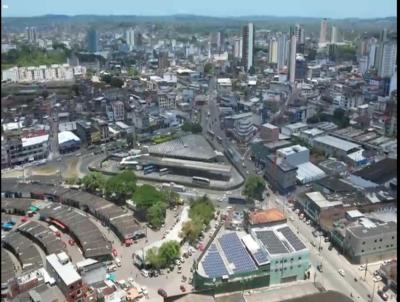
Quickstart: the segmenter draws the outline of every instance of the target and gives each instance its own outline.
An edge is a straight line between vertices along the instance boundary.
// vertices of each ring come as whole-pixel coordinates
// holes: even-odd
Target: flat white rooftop
[[[65,284],[67,286],[68,286],[80,280],[81,280],[81,276],[78,274],[73,265],[71,262],[69,262],[63,265],[59,260],[56,254],[51,254],[46,257],[46,258],[48,262]]]

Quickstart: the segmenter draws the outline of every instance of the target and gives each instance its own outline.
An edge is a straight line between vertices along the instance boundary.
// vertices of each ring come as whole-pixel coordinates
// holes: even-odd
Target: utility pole
[[[371,302],[373,302],[374,297],[375,289],[376,282],[374,282],[373,287],[371,299]]]
[[[367,269],[368,265],[368,260],[367,260],[365,268],[364,281],[366,280]]]

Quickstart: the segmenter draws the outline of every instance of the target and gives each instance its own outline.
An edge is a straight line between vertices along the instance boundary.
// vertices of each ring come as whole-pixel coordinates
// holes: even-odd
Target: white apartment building
[[[71,66],[68,64],[53,64],[49,66],[43,65],[39,66],[19,67],[13,67],[9,69],[2,71],[2,81],[21,82],[35,82],[56,81],[60,81],[73,80],[75,76],[81,76],[86,74],[86,68],[82,66]]]

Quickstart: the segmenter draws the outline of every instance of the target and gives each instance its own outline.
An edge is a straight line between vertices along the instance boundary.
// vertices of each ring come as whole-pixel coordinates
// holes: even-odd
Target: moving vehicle
[[[192,179],[192,183],[195,184],[203,186],[209,186],[210,184],[210,180],[206,178],[193,176]]]
[[[167,294],[165,290],[160,288],[161,289],[158,289],[157,293],[164,298],[167,298]]]

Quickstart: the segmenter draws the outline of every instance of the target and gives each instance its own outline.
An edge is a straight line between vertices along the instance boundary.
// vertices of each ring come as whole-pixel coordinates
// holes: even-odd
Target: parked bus
[[[175,192],[185,192],[186,190],[185,186],[181,185],[178,185],[172,182],[170,183],[163,183],[162,185],[162,189],[165,190],[171,190]]]
[[[206,178],[199,177],[193,176],[192,179],[192,183],[195,184],[201,185],[204,186],[209,186],[210,184],[210,180]]]
[[[144,175],[154,172],[156,169],[157,168],[153,165],[148,165],[143,167],[143,171]]]
[[[233,204],[245,204],[247,201],[245,197],[239,196],[229,196],[228,199],[228,203]]]
[[[168,168],[163,168],[159,170],[159,175],[162,176],[168,174],[169,172]]]

